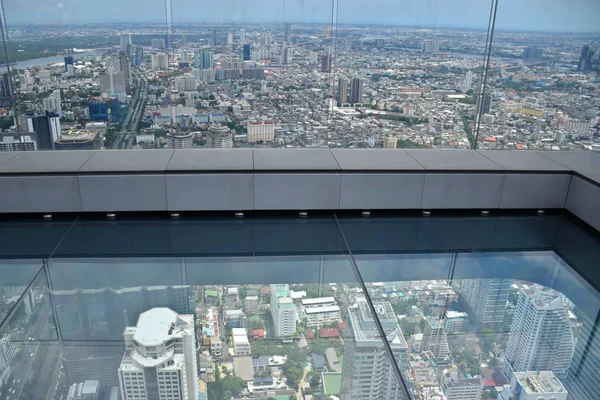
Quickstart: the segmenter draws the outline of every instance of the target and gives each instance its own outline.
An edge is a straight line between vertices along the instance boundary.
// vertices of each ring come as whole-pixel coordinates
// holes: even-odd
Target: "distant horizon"
[[[137,24],[142,25],[149,24],[158,26],[158,24],[165,24],[165,20],[155,19],[157,20],[133,21],[111,21],[89,20],[80,20],[76,22],[55,21],[53,22],[44,21],[40,22],[23,22],[7,26],[9,31],[19,28],[30,26],[73,26],[93,24],[94,25],[118,25]],[[359,26],[388,28],[431,29],[444,30],[473,31],[487,31],[488,26],[464,26],[442,25],[415,25],[363,22],[340,22],[337,26]],[[291,21],[287,22],[271,21],[247,21],[221,22],[205,20],[191,20],[187,21],[174,21],[172,27],[175,28],[182,25],[208,23],[211,25],[233,26],[256,25],[282,25],[286,23],[293,25],[308,25],[331,26],[331,22],[319,21]],[[517,28],[509,28],[496,25],[495,32],[519,33],[566,34],[589,35],[597,35],[600,40],[600,30],[596,31],[562,31],[540,30]]]
[[[320,0],[223,0],[199,5],[195,0],[171,0],[172,20],[179,23],[290,23],[294,22],[331,24],[334,11],[340,24],[358,24],[383,26],[432,27],[446,27],[476,29],[487,29],[489,19],[491,2],[475,0],[338,0],[336,9],[332,10],[332,2]],[[58,23],[101,23],[125,16],[129,17],[131,23],[142,22],[165,22],[165,0],[105,0],[101,3],[74,1],[23,0],[4,4],[7,24]],[[582,33],[600,33],[600,0],[503,0],[499,3],[496,24],[498,30],[533,32]]]

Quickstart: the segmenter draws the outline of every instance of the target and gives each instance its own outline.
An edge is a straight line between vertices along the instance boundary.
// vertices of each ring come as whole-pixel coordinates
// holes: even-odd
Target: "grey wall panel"
[[[250,210],[254,209],[253,196],[253,174],[175,174],[166,176],[167,198],[168,209],[174,211],[199,210]]]
[[[254,206],[256,210],[294,210],[327,209],[339,209],[340,184],[341,178],[340,174],[330,173],[313,174],[293,173],[287,174],[265,173],[255,175],[254,196]]]
[[[596,229],[596,230],[600,230],[600,214],[598,211],[598,207],[600,204],[600,187],[593,185],[576,176],[572,177],[566,204],[566,209]]]
[[[365,173],[344,173],[341,179],[340,209],[420,209],[425,175],[424,173],[412,174],[381,174],[375,173],[371,174]]]
[[[0,202],[0,212],[10,213],[47,212],[78,212],[82,210],[78,183],[76,176],[2,176],[0,179],[0,187],[2,187],[2,196]]]
[[[498,208],[500,204],[501,191],[504,178],[504,174],[493,174],[449,173],[435,174],[426,174],[423,195],[422,208],[427,209],[461,209]]]
[[[506,174],[504,182],[500,207],[504,209],[519,208],[564,208],[571,174],[547,174],[537,173],[535,174]]]
[[[112,211],[161,211],[167,209],[166,200],[166,187],[164,174],[150,175],[79,175],[79,183],[81,195],[82,209],[89,212]]]

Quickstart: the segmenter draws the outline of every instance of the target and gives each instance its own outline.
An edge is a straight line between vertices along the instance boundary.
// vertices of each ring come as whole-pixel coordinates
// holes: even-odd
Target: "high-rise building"
[[[440,52],[440,47],[439,42],[432,40],[423,40],[422,45],[421,52],[425,54],[435,54]]]
[[[30,86],[34,84],[34,80],[29,70],[25,70],[23,76],[23,82],[25,86]]]
[[[385,46],[385,40],[381,38],[377,39],[375,39],[375,47],[378,49],[383,49]]]
[[[339,78],[338,81],[338,87],[336,101],[337,99],[337,104],[338,106],[342,106],[343,104],[347,103],[348,99],[348,82],[347,80],[343,78]]]
[[[551,371],[541,371],[514,372],[510,385],[506,385],[499,394],[498,400],[538,400],[542,399],[561,400],[567,400],[568,394],[566,389]],[[573,399],[581,400],[586,399],[586,397],[573,397]],[[596,397],[597,393],[589,399]]]
[[[27,128],[29,132],[35,132],[37,136],[38,150],[55,150],[55,142],[61,133],[60,119],[57,114],[47,112],[45,115],[36,116],[27,119]]]
[[[3,101],[12,100],[13,96],[13,87],[12,80],[8,73],[4,73],[1,78],[0,81],[0,100],[5,100]]]
[[[446,397],[446,400],[481,400],[483,393],[483,382],[481,378],[471,378],[461,377],[455,368],[444,369],[440,382],[442,389]]]
[[[423,338],[422,351],[430,351],[438,361],[442,361],[447,360],[450,354],[450,349],[448,343],[447,337],[443,323],[444,322],[437,317],[425,317],[425,328],[423,334]]]
[[[158,69],[163,70],[168,69],[169,62],[167,54],[153,54],[151,57],[151,67],[154,69]]]
[[[275,124],[270,120],[264,120],[266,121],[256,122],[252,121],[248,122],[247,129],[247,142],[251,143],[256,142],[262,141],[267,142],[274,140]]]
[[[574,338],[569,316],[569,312],[558,293],[553,290],[537,285],[529,287],[524,287],[520,289],[515,312],[504,357],[503,372],[507,379],[512,379],[513,373],[531,371],[551,371],[559,377],[565,377],[574,353]]]
[[[384,136],[383,141],[383,148],[388,149],[396,149],[397,147],[397,140],[398,140],[396,136],[388,135],[390,136]]]
[[[165,49],[166,47],[165,40],[164,38],[162,39],[156,38],[151,40],[151,47],[155,49]]]
[[[349,81],[348,90],[348,103],[353,104],[358,104],[362,103],[363,87],[363,81],[358,78],[354,78]]]
[[[263,34],[264,42],[264,44],[268,46],[271,45],[271,33],[272,32],[268,31]]]
[[[121,52],[119,55],[119,63],[121,72],[123,73],[126,85],[126,88],[130,88],[132,76],[131,78],[131,60],[129,56],[125,52]]]
[[[43,99],[43,103],[44,111],[48,111],[56,114],[60,117],[62,115],[61,96],[60,90],[56,88],[49,97]]]
[[[577,71],[585,71],[586,64],[588,57],[588,56],[590,49],[589,45],[584,45],[582,48],[578,64]]]
[[[289,44],[291,43],[291,24],[287,23],[285,23],[284,26],[284,43]]]
[[[583,316],[580,320],[581,324],[578,335],[573,357],[569,369],[567,378],[564,380],[564,384],[573,399],[594,399],[600,391],[600,381],[597,375],[598,370],[597,367],[600,363],[600,326],[587,316]]]
[[[83,129],[72,129],[61,134],[55,142],[55,150],[98,150],[102,148],[102,137],[98,132],[90,131]]]
[[[202,69],[211,69],[214,67],[213,63],[213,52],[208,50],[202,50],[200,54],[200,59],[199,68]]]
[[[472,315],[475,315],[479,323],[486,325],[490,325],[502,323],[506,309],[506,302],[508,298],[509,291],[512,280],[508,279],[493,278],[491,279],[474,279],[462,280],[460,294],[469,307],[472,311]]]
[[[492,106],[492,93],[486,92],[482,96],[478,96],[476,108],[476,110],[480,111],[482,115],[485,114],[489,114],[491,110]],[[482,98],[483,98],[483,103],[480,107],[480,103]]]
[[[188,39],[186,34],[185,33],[181,35],[181,46],[184,47],[188,45]]]
[[[227,34],[227,43],[228,45],[232,45],[233,43],[233,33],[229,32]]]
[[[473,73],[471,71],[467,71],[467,72],[465,75],[465,77],[460,87],[463,92],[466,92],[470,90],[472,86],[473,77]]]
[[[37,151],[37,137],[35,133],[25,133],[5,132],[0,134],[0,152],[21,151]]]
[[[198,80],[196,76],[190,74],[186,74],[186,75],[175,78],[175,89],[181,92],[186,91],[195,91],[197,88],[197,82]]]
[[[220,42],[220,33],[216,30],[214,30],[213,33],[213,46],[218,46]]]
[[[210,124],[207,135],[207,147],[212,148],[233,148],[233,136],[229,128],[220,124],[216,123],[214,124]]]
[[[400,384],[392,368],[383,341],[386,339],[401,370],[406,370],[406,358],[408,347],[390,302],[375,303],[374,307],[378,318],[385,332],[385,337],[381,337],[377,328],[374,317],[366,301],[361,300],[348,309],[348,317],[349,327],[352,331],[344,341],[345,345],[342,372],[341,398],[357,400],[395,400],[403,398]]]
[[[143,63],[144,57],[144,52],[143,48],[137,48],[134,53],[133,56],[133,65],[135,66],[139,66]]]
[[[244,43],[245,41],[245,31],[243,28],[239,30],[239,39],[240,43]]]
[[[282,49],[281,55],[281,59],[280,63],[284,65],[290,65],[292,62],[292,47],[288,46],[284,46]]]
[[[169,132],[167,135],[167,144],[168,148],[173,149],[180,149],[193,148],[193,134],[190,132]]]
[[[592,68],[594,57],[595,52],[592,50],[590,50],[587,55],[586,61],[584,67],[583,72],[589,72],[593,69]]]
[[[297,308],[290,296],[289,284],[274,284],[270,286],[271,292],[271,312],[274,328],[274,334],[276,338],[289,338],[295,333],[297,325]]]
[[[120,52],[123,52],[129,55],[130,55],[131,48],[133,44],[132,41],[132,35],[129,33],[125,33],[127,34],[122,34],[120,37]]]
[[[543,54],[543,50],[537,47],[526,47],[523,52],[523,56],[524,60],[537,60],[541,59]]]
[[[332,56],[328,53],[322,55],[322,59],[321,72],[326,73],[327,73],[331,72],[332,62],[331,57]]]
[[[65,72],[68,72],[69,68],[68,69],[69,65],[73,66],[74,64],[74,58],[71,56],[65,56],[64,58]]]
[[[125,346],[125,352],[118,373],[122,400],[154,399],[165,398],[176,400],[196,400],[198,396],[198,374],[195,339],[194,316],[179,314],[168,308],[153,308],[141,314],[135,327],[127,327],[124,332]]]
[[[251,48],[250,44],[244,44],[243,47],[243,60],[246,61],[247,61],[251,60]]]

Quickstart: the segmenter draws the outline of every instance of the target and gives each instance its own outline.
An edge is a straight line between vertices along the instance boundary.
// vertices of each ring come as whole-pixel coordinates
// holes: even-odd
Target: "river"
[[[57,56],[52,56],[32,59],[28,60],[20,61],[12,64],[12,69],[27,69],[50,64],[60,63],[64,63],[64,57],[67,55],[55,55]],[[97,56],[102,55],[104,51],[95,50],[97,51],[91,51],[71,54],[74,58],[76,60],[81,57],[90,56]],[[4,68],[6,66],[2,65],[0,68]]]

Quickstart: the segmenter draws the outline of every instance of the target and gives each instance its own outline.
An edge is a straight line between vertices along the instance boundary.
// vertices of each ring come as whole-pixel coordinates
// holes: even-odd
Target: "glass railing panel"
[[[330,106],[333,122],[337,127],[331,140],[331,147],[372,148],[451,148],[468,149],[474,146],[473,132],[478,94],[484,69],[484,59],[491,1],[474,2],[465,7],[452,3],[436,0],[410,3],[378,1],[372,2],[366,7],[364,2],[348,1],[336,2],[335,44],[332,51],[334,55],[334,88]]]
[[[49,263],[53,298],[62,341],[62,393],[68,393],[69,388],[86,380],[97,381],[101,393],[108,393],[115,388],[128,399],[143,390],[149,396],[179,389],[215,399],[264,396],[335,395],[350,399],[372,392],[392,398],[402,398],[402,387],[396,376],[382,339],[378,331],[334,219],[323,216],[311,218],[209,218],[143,221],[128,219],[117,221],[82,220],[75,225],[56,251]],[[189,369],[181,368],[185,383],[176,387],[161,380],[140,382],[135,373],[146,364],[161,361],[160,370],[179,371],[178,360],[184,359],[192,365]],[[184,347],[160,352],[158,346],[142,347],[144,330],[150,330],[154,334],[168,336],[169,326],[161,327],[160,320],[177,314],[172,335],[183,337]],[[147,246],[123,246],[133,236]],[[156,247],[152,238],[160,238],[168,247]],[[369,380],[363,375],[368,371],[374,378]],[[185,347],[186,337],[192,347]]]
[[[478,147],[484,149],[501,149],[590,150],[599,148],[597,122],[593,97],[589,96],[597,84],[594,77],[599,68],[598,59],[599,32],[593,16],[600,12],[598,2],[583,2],[575,8],[572,3],[563,1],[555,2],[551,10],[541,16],[535,2],[526,1],[519,4],[499,1],[487,82],[485,107],[482,111]]]
[[[18,302],[13,308],[0,327],[0,398],[5,399],[15,399],[38,398],[39,394],[50,393],[53,389],[56,378],[60,375],[60,369],[58,363],[59,355],[58,336],[52,306],[52,301],[47,286],[47,282],[44,270],[40,269],[34,279],[28,283],[24,292]]]

